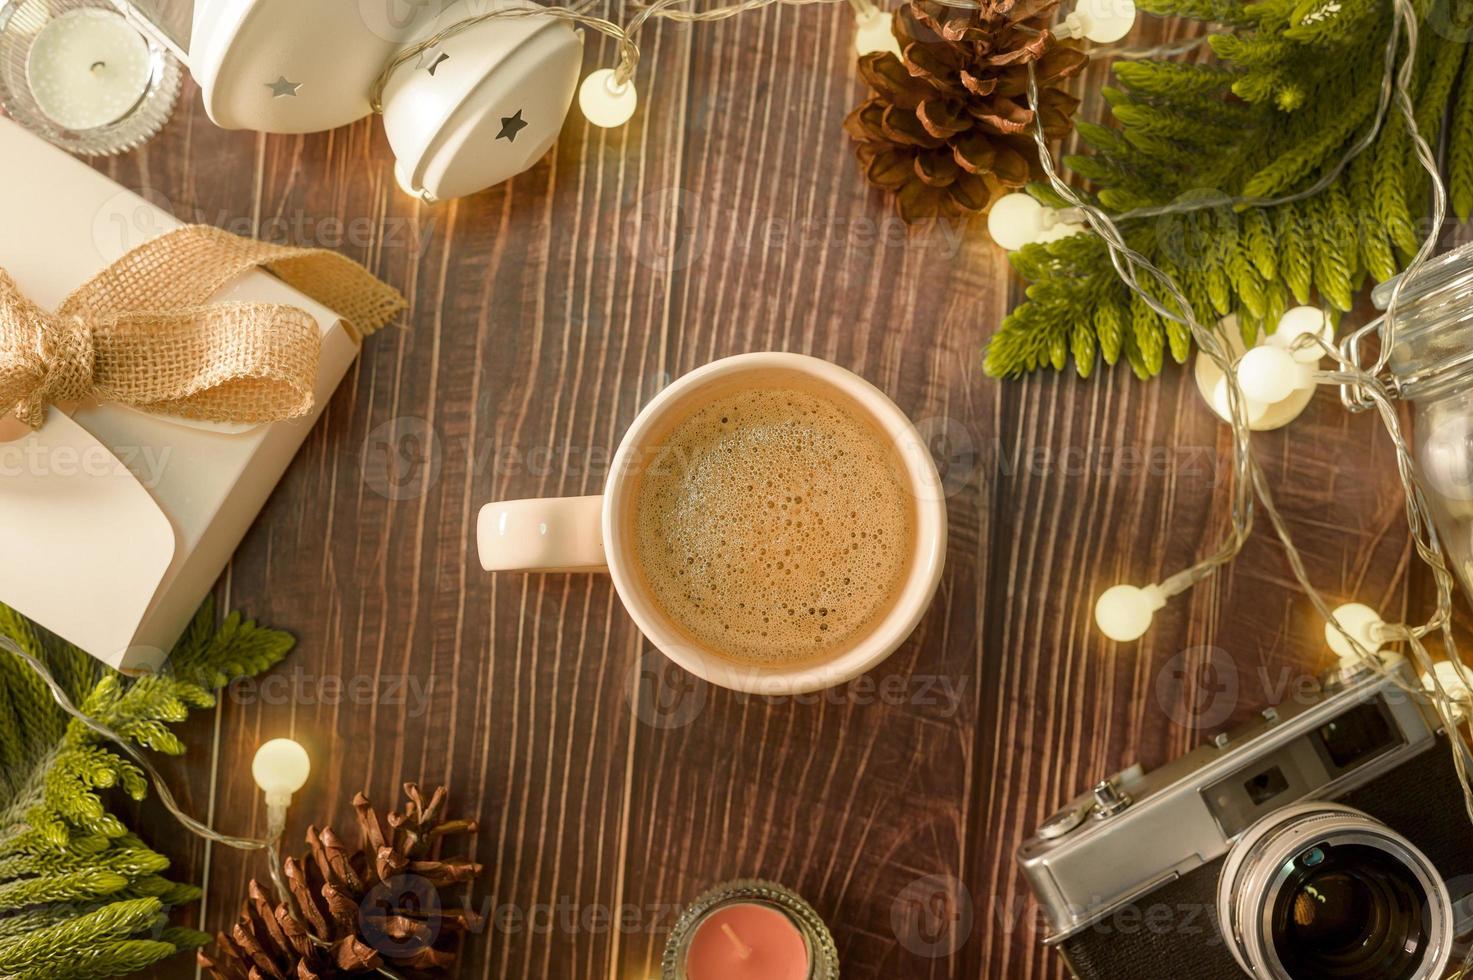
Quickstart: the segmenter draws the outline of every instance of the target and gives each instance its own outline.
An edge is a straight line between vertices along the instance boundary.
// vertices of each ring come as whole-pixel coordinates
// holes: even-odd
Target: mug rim
[[[894,653],[916,629],[934,599],[944,566],[948,531],[945,494],[933,458],[912,421],[884,392],[856,373],[821,358],[789,352],[756,352],[723,357],[686,373],[655,395],[640,411],[619,443],[604,489],[601,518],[608,570],[625,608],[642,633],[660,652],[689,672],[717,686],[752,694],[787,695],[811,693],[841,685],[869,671]],[[910,569],[889,612],[864,637],[837,656],[788,668],[745,666],[697,647],[694,641],[678,632],[638,582],[632,537],[624,532],[617,518],[639,470],[630,457],[644,447],[646,438],[681,396],[724,377],[758,369],[794,370],[846,395],[876,423],[893,445],[908,478],[908,489],[916,502],[915,549]]]

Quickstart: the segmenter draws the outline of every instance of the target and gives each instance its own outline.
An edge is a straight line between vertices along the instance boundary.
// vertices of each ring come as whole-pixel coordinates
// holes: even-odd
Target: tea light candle
[[[837,950],[826,925],[809,904],[791,890],[773,882],[745,879],[716,886],[696,899],[682,914],[667,943],[662,961],[662,980],[839,980]]]
[[[39,110],[61,127],[72,130],[94,129],[117,121],[134,109],[147,91],[153,71],[148,41],[121,14],[103,9],[81,8],[64,13],[47,23],[32,41],[27,61],[27,79]]]
[[[690,980],[807,980],[809,975],[807,946],[796,925],[784,914],[774,909],[751,903],[739,903],[715,909],[696,928],[686,957],[686,973]]]

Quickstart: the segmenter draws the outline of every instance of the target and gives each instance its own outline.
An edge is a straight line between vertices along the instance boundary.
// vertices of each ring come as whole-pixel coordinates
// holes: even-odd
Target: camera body
[[[1460,784],[1435,712],[1406,690],[1419,690],[1414,672],[1394,655],[1384,675],[1368,669],[1336,673],[1322,681],[1319,696],[1265,710],[1259,719],[1147,774],[1137,765],[1104,781],[1048,819],[1018,851],[1018,860],[1050,924],[1045,944],[1059,948],[1074,976],[1086,980],[1240,980],[1248,971],[1234,951],[1242,945],[1237,926],[1224,926],[1219,913],[1219,886],[1233,846],[1251,830],[1294,805],[1327,800],[1351,809],[1411,843],[1416,857],[1430,863],[1435,886],[1456,913],[1473,888],[1473,847]],[[1443,929],[1437,940],[1446,947],[1456,929]]]

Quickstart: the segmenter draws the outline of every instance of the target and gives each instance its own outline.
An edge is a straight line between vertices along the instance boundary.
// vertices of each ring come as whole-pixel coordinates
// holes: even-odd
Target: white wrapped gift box
[[[84,404],[67,414],[53,406],[40,430],[30,431],[11,416],[0,423],[0,601],[110,665],[131,672],[158,667],[215,582],[360,349],[339,316],[266,273],[247,272],[218,293],[215,299],[295,305],[316,319],[323,335],[313,409],[302,418],[261,425],[216,424],[149,414],[114,403]],[[180,224],[171,215],[5,119],[0,119],[0,264],[32,301],[49,310],[126,251]]]

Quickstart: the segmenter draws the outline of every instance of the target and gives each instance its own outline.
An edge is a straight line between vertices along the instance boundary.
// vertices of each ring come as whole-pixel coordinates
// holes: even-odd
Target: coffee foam
[[[767,666],[787,665],[835,653],[857,640],[893,606],[913,548],[913,502],[888,444],[873,428],[829,399],[796,388],[757,388],[729,394],[692,413],[669,434],[658,457],[640,479],[634,514],[635,547],[647,586],[667,615],[703,646],[739,662]]]

